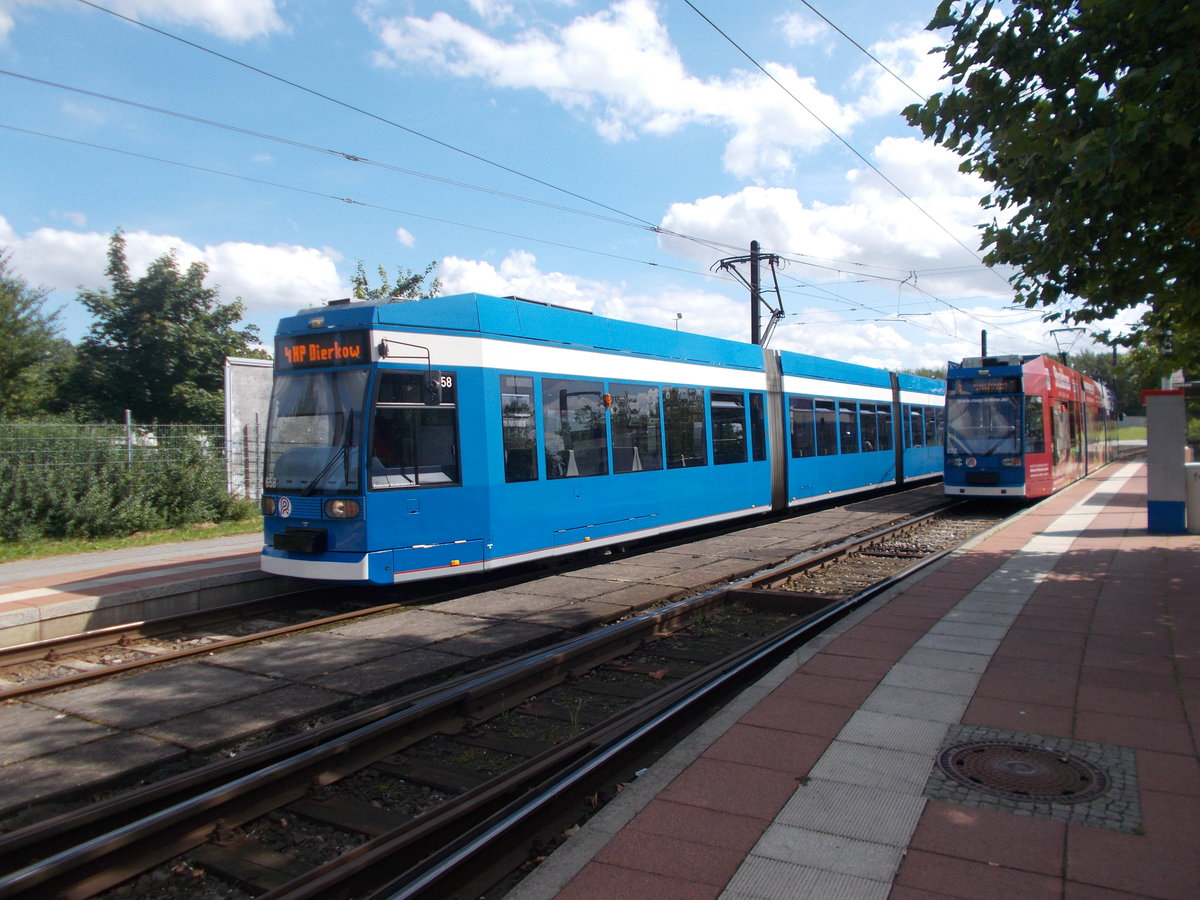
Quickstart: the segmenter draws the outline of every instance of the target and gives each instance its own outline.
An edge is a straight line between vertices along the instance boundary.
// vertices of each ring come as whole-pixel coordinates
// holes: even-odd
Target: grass
[[[1138,426],[1118,424],[1116,430],[1116,439],[1121,440],[1146,439],[1146,428],[1144,425]]]
[[[262,518],[255,515],[249,518],[216,524],[208,523],[181,528],[150,532],[140,532],[123,538],[42,540],[27,542],[0,542],[0,562],[49,557],[80,553],[148,546],[177,542],[256,533],[262,530]]]

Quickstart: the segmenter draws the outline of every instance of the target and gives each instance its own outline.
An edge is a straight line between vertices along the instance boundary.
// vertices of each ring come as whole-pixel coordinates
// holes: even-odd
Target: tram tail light
[[[359,515],[361,507],[359,501],[352,499],[336,498],[325,501],[324,510],[326,517],[336,519],[344,519],[355,518]]]
[[[1001,461],[1002,466],[1009,467],[1020,467],[1024,464],[1022,458],[1018,457],[1004,457]]]

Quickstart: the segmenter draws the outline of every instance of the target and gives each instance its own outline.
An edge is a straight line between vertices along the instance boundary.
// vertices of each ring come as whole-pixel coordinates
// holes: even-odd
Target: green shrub
[[[242,518],[253,508],[253,503],[228,496],[225,469],[219,440],[197,429],[176,429],[161,437],[144,431],[131,449],[127,448],[124,428],[40,422],[0,425],[0,541],[27,541],[43,538],[91,538],[124,536],[137,532]]]

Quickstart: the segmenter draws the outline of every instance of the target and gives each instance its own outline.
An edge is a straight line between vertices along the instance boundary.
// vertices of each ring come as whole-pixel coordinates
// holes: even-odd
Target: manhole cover
[[[1015,800],[1079,803],[1094,799],[1108,788],[1108,780],[1102,771],[1092,764],[1078,757],[1030,744],[993,740],[959,743],[941,752],[937,761],[938,768],[949,777],[966,786]]]

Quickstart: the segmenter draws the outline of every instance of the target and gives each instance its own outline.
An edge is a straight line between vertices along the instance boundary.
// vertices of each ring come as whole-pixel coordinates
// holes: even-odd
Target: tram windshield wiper
[[[1016,434],[1016,426],[1010,426],[1007,434],[1003,434],[995,443],[980,455],[985,456],[991,456],[1004,442],[1011,440],[1015,440]]]
[[[306,497],[314,493],[320,483],[330,472],[339,460],[343,460],[343,479],[345,484],[349,486],[350,476],[350,459],[348,451],[353,435],[354,410],[350,409],[347,418],[347,423],[342,435],[342,440],[337,449],[317,475],[302,489],[300,495]]]

